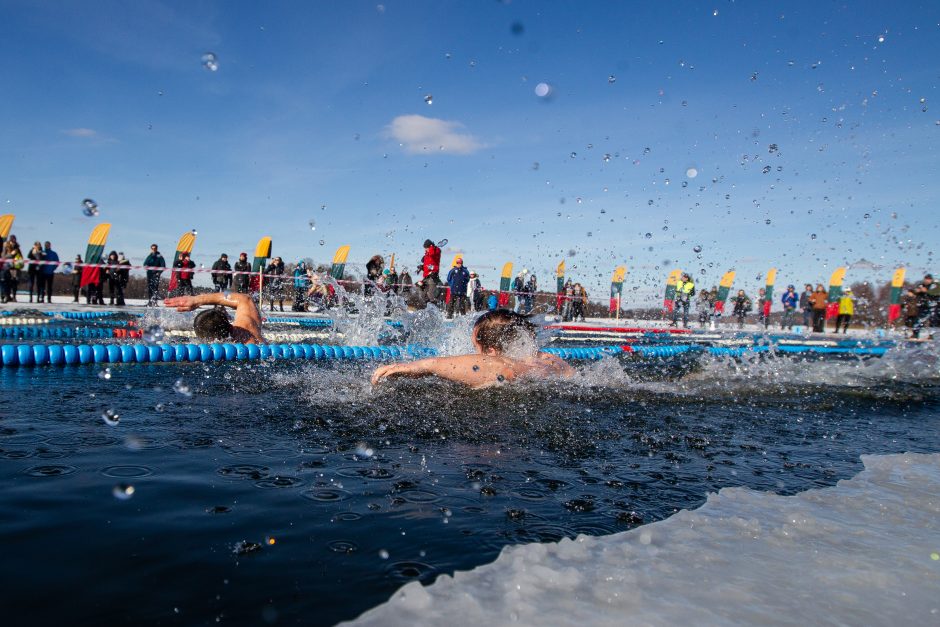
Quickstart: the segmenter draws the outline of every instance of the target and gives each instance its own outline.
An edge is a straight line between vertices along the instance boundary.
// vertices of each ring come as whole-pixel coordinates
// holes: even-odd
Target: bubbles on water
[[[361,442],[356,445],[355,454],[357,457],[364,458],[371,458],[374,454],[374,449],[370,447],[364,442]]]
[[[308,225],[311,231],[315,231],[316,229],[316,222],[313,218],[308,221]]]
[[[174,391],[183,396],[188,397],[192,397],[192,389],[181,379],[179,379],[174,382],[173,387]]]
[[[698,176],[698,171],[695,167],[691,167],[686,170],[686,176],[689,178],[694,178]]]
[[[119,483],[112,488],[112,495],[119,500],[129,500],[134,495],[135,491],[134,485]]]
[[[609,75],[607,80],[608,84],[613,84],[617,81],[616,76],[612,75]]]
[[[388,551],[384,549],[380,549],[382,550],[379,550],[378,555],[381,559],[385,560],[389,559],[390,555]]]
[[[543,98],[547,97],[551,94],[552,90],[551,86],[549,84],[544,82],[539,82],[536,86],[534,90],[536,96]]]
[[[697,253],[701,253],[703,249],[704,248],[700,245],[695,245],[693,248],[693,252]]]
[[[105,380],[110,380],[112,377],[112,373],[111,368],[107,367],[98,373],[98,378]]]
[[[82,212],[85,216],[90,217],[95,217],[99,215],[98,204],[94,200],[89,198],[85,198],[82,202]]]
[[[142,335],[142,339],[147,343],[158,343],[164,340],[165,334],[164,329],[158,325],[152,325],[146,329]]]
[[[100,415],[102,419],[108,426],[117,426],[120,420],[120,416],[112,409],[108,409]]]
[[[207,70],[212,72],[216,72],[219,68],[217,56],[215,53],[207,52],[202,55],[201,60],[202,66]]]
[[[162,403],[157,403],[154,408],[154,410],[158,413],[162,413],[165,409],[165,405]]]
[[[424,96],[424,102],[428,105],[432,105],[433,103],[433,95],[429,93]]]

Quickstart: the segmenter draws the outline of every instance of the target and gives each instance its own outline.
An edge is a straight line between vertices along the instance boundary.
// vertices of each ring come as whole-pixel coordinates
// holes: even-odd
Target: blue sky
[[[908,265],[910,276],[935,267],[932,250],[938,239],[938,184],[940,5],[933,3],[600,2],[477,1],[293,2],[1,2],[0,204],[17,216],[13,231],[22,242],[51,239],[62,256],[83,252],[91,227],[105,220],[113,225],[107,248],[122,250],[139,263],[153,240],[169,255],[182,231],[198,229],[195,260],[208,266],[221,253],[251,252],[259,236],[271,235],[277,256],[328,263],[338,245],[352,244],[351,265],[362,265],[374,253],[395,254],[399,265],[416,265],[424,238],[448,239],[447,260],[458,250],[492,288],[505,260],[530,269],[548,286],[562,257],[574,277],[603,299],[614,266],[626,264],[625,302],[655,304],[668,269],[681,266],[710,286],[729,268],[739,271],[736,285],[755,292],[769,266],[779,268],[778,285],[825,279],[834,266],[853,263],[846,280],[887,279],[896,265]],[[100,204],[98,219],[81,215],[81,201],[88,196]],[[217,72],[202,66],[205,52],[217,55]]]

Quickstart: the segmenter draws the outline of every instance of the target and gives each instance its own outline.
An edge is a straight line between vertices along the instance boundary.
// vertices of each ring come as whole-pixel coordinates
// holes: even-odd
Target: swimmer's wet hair
[[[231,336],[232,325],[227,313],[224,308],[219,307],[215,307],[211,309],[202,311],[197,314],[194,320],[193,326],[196,334],[200,339],[212,340],[221,339],[227,339]]]
[[[491,350],[501,354],[513,343],[526,336],[535,340],[537,327],[524,316],[520,314],[507,309],[496,309],[485,313],[476,320],[472,332],[485,352]]]

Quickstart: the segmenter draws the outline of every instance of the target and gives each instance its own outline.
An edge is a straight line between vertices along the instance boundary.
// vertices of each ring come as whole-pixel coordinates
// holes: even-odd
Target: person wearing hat
[[[114,272],[119,290],[116,302],[116,306],[126,306],[124,298],[125,291],[129,283],[129,279],[131,263],[125,256],[124,252],[118,252],[118,259],[117,264],[121,267]]]
[[[792,330],[793,324],[793,316],[799,302],[799,296],[795,293],[795,285],[789,284],[785,292],[781,297],[781,302],[783,306],[783,315],[781,323],[781,330],[785,329]]]
[[[229,263],[227,254],[222,253],[219,259],[213,263],[211,276],[214,287],[217,292],[224,292],[229,289],[232,283],[231,266]]]
[[[841,324],[843,328],[843,334],[846,333],[851,319],[854,313],[854,296],[851,288],[847,288],[843,293],[839,300],[839,309],[834,332],[838,334]]]
[[[467,314],[467,291],[470,280],[470,274],[463,264],[463,260],[460,256],[455,259],[455,264],[448,274],[447,279],[448,286],[450,287],[450,299],[447,304],[446,315],[448,319],[453,318],[455,307],[460,315]]]
[[[244,294],[249,293],[250,276],[251,266],[247,260],[247,253],[241,252],[239,255],[239,260],[235,263],[234,268],[233,282],[237,292]]]
[[[425,252],[419,270],[422,274],[422,279],[418,283],[420,290],[419,294],[425,305],[438,302],[438,288],[441,282],[439,274],[440,266],[441,249],[437,246],[428,238],[423,244]]]
[[[473,312],[483,311],[485,307],[484,302],[484,292],[482,288],[482,284],[476,272],[471,271],[467,289],[467,295]]]
[[[79,268],[82,263],[82,259],[80,255],[76,255],[72,273],[73,302],[78,304],[81,291],[81,272]]]

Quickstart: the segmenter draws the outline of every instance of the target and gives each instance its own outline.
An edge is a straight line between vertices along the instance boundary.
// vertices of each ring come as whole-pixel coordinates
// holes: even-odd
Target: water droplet
[[[113,496],[119,500],[129,500],[134,495],[135,491],[134,485],[119,483],[114,486],[112,490]]]
[[[424,96],[424,100],[426,104],[431,105],[433,104],[433,95],[431,94],[427,94]]]
[[[110,380],[112,377],[112,373],[110,368],[106,366],[106,368],[98,373],[98,377],[104,380]]]
[[[476,67],[477,63],[476,60],[470,60],[469,62],[469,66],[472,68]]]
[[[762,169],[762,173],[765,174],[769,173],[771,170],[771,166],[766,166]]]
[[[218,70],[219,66],[217,56],[211,52],[207,52],[202,55],[201,60],[203,67],[209,71],[214,72]]]
[[[192,393],[191,388],[180,379],[179,379],[174,382],[173,387],[174,391],[183,396],[187,397],[191,397]]]
[[[165,407],[166,406],[162,403],[157,403],[154,408],[156,412],[161,413],[164,411]]]
[[[358,457],[363,458],[371,458],[374,454],[374,450],[365,443],[361,442],[356,445],[355,453]]]
[[[319,245],[324,246],[325,244],[325,240],[321,239],[320,241],[319,239]]]
[[[645,238],[650,239],[652,238],[652,233],[648,232],[645,234]]]
[[[575,159],[577,157],[577,153],[575,152],[571,152],[569,156],[570,156],[571,159]]]
[[[701,253],[703,249],[701,245],[695,245],[693,248],[693,252],[697,253]]]
[[[611,155],[608,153],[607,153],[603,156],[603,160],[608,163],[611,159]]]
[[[384,560],[389,559],[390,555],[388,551],[384,549],[381,549],[378,553],[379,557]]]
[[[753,72],[750,77],[750,79],[752,82],[757,81],[759,73],[757,72]]]
[[[577,197],[576,200],[576,201],[578,204],[582,204],[582,202],[583,202],[581,197]]]
[[[811,235],[811,239],[813,240],[817,239],[817,234],[813,233]]]
[[[663,231],[668,231],[668,226],[664,225],[662,228]]]
[[[613,75],[609,75],[607,80],[608,84],[614,84],[616,81],[617,80],[615,76]]]
[[[539,162],[533,162],[532,167],[533,170],[538,170],[540,166]]]
[[[768,146],[768,149],[769,153],[774,153],[778,151],[778,145],[774,143],[773,143]]]
[[[99,215],[98,205],[93,199],[87,198],[82,201],[82,211],[85,216],[90,217],[94,217]]]
[[[871,217],[869,213],[865,213],[863,217],[865,218],[863,219],[869,219]]]
[[[587,237],[592,237],[592,232],[588,231],[590,232],[587,232]]]
[[[712,14],[714,15],[712,16],[718,16],[718,9],[714,9]]]
[[[689,178],[694,178],[698,176],[698,171],[695,167],[691,167],[686,170],[686,176]]]
[[[884,43],[885,39],[885,36],[883,35],[879,35],[877,39],[878,43]]]
[[[158,325],[152,325],[145,330],[142,337],[146,343],[157,343],[162,341],[165,336],[165,331]]]
[[[770,225],[772,221],[769,218],[765,220],[765,224]]]
[[[308,222],[309,227],[312,231],[315,230],[316,230],[316,223],[314,219],[310,219]]]
[[[543,98],[549,96],[552,90],[550,85],[544,82],[539,82],[536,86],[534,90],[535,94],[539,97]]]
[[[112,409],[108,409],[100,415],[102,419],[108,426],[117,426],[120,420],[120,416]]]

